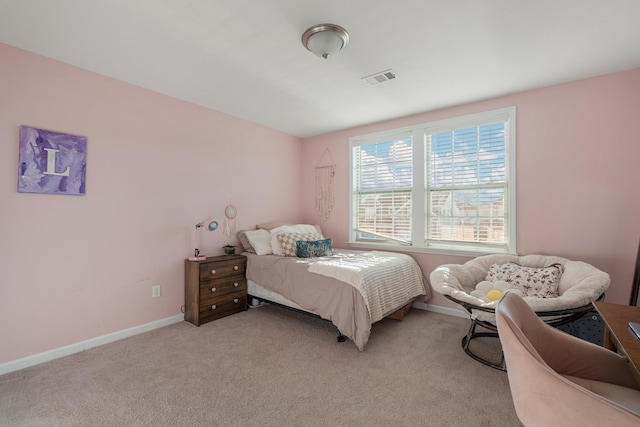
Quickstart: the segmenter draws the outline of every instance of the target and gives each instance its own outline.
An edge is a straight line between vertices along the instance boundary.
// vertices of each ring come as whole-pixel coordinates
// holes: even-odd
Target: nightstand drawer
[[[201,301],[200,314],[201,323],[207,322],[239,312],[244,311],[246,306],[246,292],[239,292],[237,293],[229,294],[223,298],[219,298],[212,303]]]
[[[225,279],[206,282],[200,282],[200,296],[201,300],[214,298],[231,293],[246,290],[246,280],[244,276],[238,276]]]
[[[244,275],[246,268],[246,258],[234,259],[212,262],[205,262],[200,264],[199,276],[201,281],[211,280],[221,278],[233,275]]]

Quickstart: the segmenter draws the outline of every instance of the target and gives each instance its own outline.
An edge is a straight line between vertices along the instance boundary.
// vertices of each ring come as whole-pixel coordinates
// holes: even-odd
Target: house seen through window
[[[352,191],[351,196],[351,243],[357,246],[396,245],[410,247],[415,250],[451,252],[515,252],[515,108],[509,108],[351,138]]]

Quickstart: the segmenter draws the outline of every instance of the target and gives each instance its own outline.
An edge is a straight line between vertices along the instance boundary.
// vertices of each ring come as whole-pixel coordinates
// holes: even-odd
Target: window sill
[[[419,247],[406,245],[393,245],[377,243],[371,243],[347,241],[350,248],[357,249],[377,250],[395,252],[403,252],[427,254],[456,256],[467,257],[476,257],[484,255],[497,254],[509,254],[510,252],[499,250],[489,251],[491,250],[475,250],[468,248],[462,248],[453,246],[447,247]]]

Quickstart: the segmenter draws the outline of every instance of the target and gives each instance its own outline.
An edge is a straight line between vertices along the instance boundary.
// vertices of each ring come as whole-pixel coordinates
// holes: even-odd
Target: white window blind
[[[367,144],[355,146],[353,152],[353,162],[355,193],[356,219],[355,227],[359,240],[391,240],[401,243],[409,244],[411,239],[412,194],[413,180],[413,143],[410,135],[404,134],[384,141],[372,142]]]
[[[509,240],[507,211],[506,206],[508,192],[507,147],[507,121],[498,122],[426,133],[427,171],[427,241],[450,242],[454,244],[481,243],[486,245],[506,248]]]
[[[378,244],[411,246],[411,250],[422,250],[428,252],[515,252],[515,137],[515,107],[499,110],[398,129],[371,135],[351,138],[352,172],[351,212],[352,244],[374,245]]]

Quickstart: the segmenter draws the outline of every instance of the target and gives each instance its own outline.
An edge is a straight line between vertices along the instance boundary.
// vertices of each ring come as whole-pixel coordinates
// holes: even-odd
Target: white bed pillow
[[[275,228],[286,225],[287,226],[295,226],[297,225],[293,223],[289,222],[270,222],[268,223],[264,223],[258,224],[257,223],[256,228],[263,229],[270,231],[274,229]],[[316,224],[312,226],[315,227],[316,231],[317,232],[322,234],[321,226],[318,224]],[[310,225],[308,224],[297,224],[298,225]]]
[[[291,226],[295,224],[288,222],[279,222],[273,221],[275,222],[270,222],[258,224],[257,223],[256,228],[263,229],[270,232],[272,229],[285,225]]]
[[[271,246],[271,233],[265,230],[261,229],[254,230],[250,230],[244,233],[254,249],[257,255],[265,255],[273,253]]]

